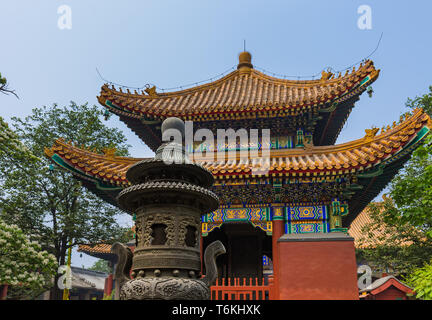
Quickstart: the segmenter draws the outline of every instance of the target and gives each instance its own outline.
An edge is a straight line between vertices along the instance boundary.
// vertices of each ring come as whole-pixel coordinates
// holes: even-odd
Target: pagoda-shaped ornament
[[[200,247],[201,235],[200,230],[201,216],[217,209],[219,205],[218,197],[208,189],[213,185],[214,179],[211,173],[199,165],[191,162],[182,144],[175,140],[165,142],[158,148],[154,158],[140,161],[129,168],[126,175],[132,185],[118,194],[117,201],[121,208],[136,215],[136,247],[133,253],[127,246],[116,242],[111,249],[119,256],[115,278],[120,289],[116,294],[116,299],[127,300],[137,300],[160,299],[167,300],[180,299],[185,300],[210,299],[210,286],[217,277],[216,257],[226,251],[221,241],[216,241],[207,247],[204,256],[206,276],[201,279],[201,266]],[[162,125],[162,137],[169,136],[184,137],[184,122],[177,118],[167,118]]]

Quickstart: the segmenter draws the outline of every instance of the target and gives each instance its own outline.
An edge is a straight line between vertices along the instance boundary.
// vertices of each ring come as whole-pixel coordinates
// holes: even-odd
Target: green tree
[[[103,298],[101,299],[104,300],[114,300],[115,298],[115,288],[114,288],[111,293],[112,294],[106,295],[104,294]]]
[[[7,157],[11,159],[16,159],[17,161],[21,161],[36,162],[42,159],[35,156],[20,140],[18,136],[9,126],[1,116],[0,118],[0,157]]]
[[[418,268],[412,271],[412,273],[406,278],[406,282],[412,287],[413,287],[416,294],[416,298],[424,300],[432,300],[432,260],[427,264],[425,264],[422,268]]]
[[[0,117],[0,156],[7,154],[11,157],[17,159],[22,159],[26,158],[31,161],[39,160],[33,155],[28,148],[25,147],[19,139],[18,135],[12,130],[2,117]],[[8,84],[6,78],[2,77],[0,72],[0,92],[4,94],[15,93],[8,89]]]
[[[390,222],[396,222],[407,223],[423,232],[430,240],[432,237],[432,143],[432,135],[429,135],[421,146],[415,150],[411,159],[404,168],[392,181],[390,187],[390,197],[394,200],[397,210],[392,210],[387,212],[387,220]],[[428,93],[420,97],[413,99],[408,99],[407,106],[412,109],[417,108],[422,108],[432,117],[432,85]]]
[[[30,241],[20,228],[14,225],[8,225],[0,219],[0,284],[9,286],[9,297],[16,298],[33,298],[39,295],[44,291],[51,287],[52,278],[55,274],[57,269],[57,262],[54,256],[46,251],[41,250],[41,246],[36,242]]]
[[[425,261],[430,261],[432,256],[432,135],[429,135],[413,153],[411,158],[389,185],[389,196],[380,207],[371,206],[373,222],[365,230],[366,237],[373,238],[373,234],[368,231],[379,230],[383,235],[383,239],[375,239],[378,243],[373,249],[359,250],[358,256],[362,259],[371,261],[386,268],[390,267],[398,272],[406,273],[409,281],[419,288],[425,284],[430,286],[430,265],[424,265]],[[428,115],[432,117],[432,85],[427,93],[422,96],[407,100],[406,106],[411,109],[422,108]],[[430,296],[430,291],[419,289],[423,297]]]
[[[103,272],[105,273],[110,274],[112,273],[112,269],[109,265],[108,261],[102,259],[98,259],[89,269],[90,270]]]
[[[94,244],[102,242],[127,241],[128,228],[122,228],[117,222],[118,215],[123,213],[86,189],[69,173],[52,165],[44,155],[44,148],[52,146],[56,138],[62,138],[93,149],[100,153],[105,147],[117,147],[117,155],[127,155],[129,146],[125,144],[126,138],[118,129],[109,128],[102,123],[103,112],[95,106],[79,105],[72,102],[69,106],[62,108],[56,105],[33,109],[32,114],[24,119],[12,118],[16,134],[21,142],[36,156],[37,160],[27,157],[14,157],[15,153],[6,152],[0,160],[0,201],[1,217],[8,223],[17,224],[31,239],[40,242],[44,249],[54,254],[59,265],[65,265],[68,248],[82,243]],[[54,285],[51,294],[51,299],[61,299],[61,291]],[[55,284],[59,280],[57,274]]]
[[[403,275],[415,268],[421,267],[432,255],[432,242],[430,238],[426,236],[424,231],[399,218],[397,213],[398,209],[391,198],[385,197],[382,203],[371,203],[367,208],[371,222],[365,225],[362,230],[363,235],[359,242],[361,248],[356,250],[357,258],[359,262],[366,263],[373,267],[376,272],[381,272],[392,273],[396,275]]]

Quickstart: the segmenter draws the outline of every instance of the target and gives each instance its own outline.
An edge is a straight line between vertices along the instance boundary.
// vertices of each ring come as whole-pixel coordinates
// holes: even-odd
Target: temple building
[[[154,151],[162,143],[160,126],[163,120],[169,117],[177,117],[185,121],[193,121],[193,133],[205,128],[214,132],[215,142],[217,129],[271,129],[269,156],[264,158],[264,140],[244,143],[238,139],[234,142],[198,143],[188,147],[188,152],[199,154],[193,159],[213,173],[216,182],[212,189],[220,198],[220,208],[205,216],[202,222],[202,249],[215,240],[222,241],[228,252],[218,259],[219,278],[262,278],[266,264],[271,263],[278,286],[276,298],[300,298],[285,290],[286,283],[296,272],[290,272],[293,250],[288,248],[315,243],[325,262],[327,252],[346,252],[350,259],[331,254],[339,261],[350,261],[354,247],[352,239],[346,236],[347,229],[356,217],[382,190],[409,158],[411,153],[431,129],[431,119],[420,109],[400,117],[399,121],[381,129],[375,128],[366,129],[363,137],[351,142],[335,145],[336,140],[349,115],[362,93],[372,94],[371,84],[379,77],[379,71],[370,59],[342,75],[323,71],[320,80],[288,80],[272,77],[253,68],[251,53],[241,52],[237,69],[215,81],[176,92],[158,92],[155,86],[139,93],[103,85],[98,100],[107,111],[116,115]],[[116,156],[115,149],[106,149],[102,155],[58,138],[52,147],[45,150],[47,156],[58,165],[72,173],[87,188],[112,205],[117,205],[116,195],[130,184],[125,175],[128,167],[143,159]],[[356,281],[355,258],[354,262],[337,271],[344,274],[349,269],[354,275],[348,282]],[[353,293],[338,295],[336,288],[334,297],[354,297]],[[238,156],[241,150],[250,152],[246,158]],[[223,159],[207,156],[223,152]],[[314,285],[305,278],[302,287]],[[310,254],[317,258],[315,247],[311,248]],[[322,291],[331,292],[323,282]],[[334,249],[343,244],[344,249]]]
[[[360,290],[360,299],[367,300],[408,300],[413,299],[414,294],[415,294],[414,290],[393,276],[385,276],[381,278],[376,280],[370,285],[364,289]]]

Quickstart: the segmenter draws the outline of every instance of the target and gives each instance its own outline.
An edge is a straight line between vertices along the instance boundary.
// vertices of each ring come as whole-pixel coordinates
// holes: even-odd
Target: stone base
[[[279,259],[280,266],[277,279],[279,290],[279,299],[285,300],[359,300],[357,284],[357,269],[355,256],[354,239],[344,233],[336,232],[335,233],[307,234],[286,234],[279,238],[277,246],[277,252]]]

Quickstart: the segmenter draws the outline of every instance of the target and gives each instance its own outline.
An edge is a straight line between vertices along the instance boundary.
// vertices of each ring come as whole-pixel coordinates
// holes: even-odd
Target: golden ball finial
[[[246,51],[244,51],[239,54],[239,63],[237,69],[244,67],[253,68],[253,66],[251,62],[252,57],[250,53]]]

